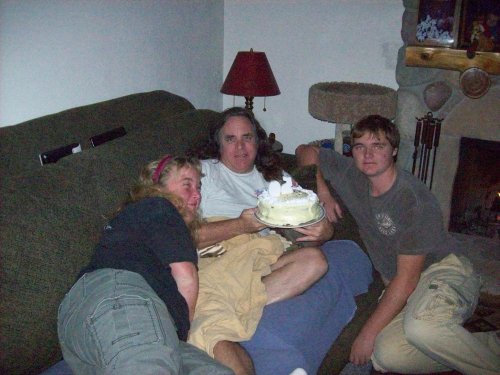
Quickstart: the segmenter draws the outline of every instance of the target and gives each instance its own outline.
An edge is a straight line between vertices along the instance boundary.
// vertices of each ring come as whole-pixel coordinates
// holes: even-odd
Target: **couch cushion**
[[[179,96],[163,91],[154,91],[152,92],[135,94],[98,103],[66,110],[62,112],[27,121],[17,125],[0,128],[0,148],[2,152],[0,160],[0,170],[2,174],[16,174],[28,170],[33,170],[40,167],[38,156],[41,152],[47,151],[73,143],[80,143],[85,150],[90,147],[90,137],[121,126],[125,127],[127,132],[141,128],[146,125],[167,119],[194,108],[189,101]]]
[[[89,260],[104,224],[116,208],[136,179],[142,166],[166,153],[183,154],[191,143],[207,137],[209,125],[218,118],[218,113],[207,110],[189,110],[176,115],[147,122],[141,127],[132,128],[126,136],[64,158],[54,164],[49,164],[19,173],[13,173],[1,183],[2,206],[0,212],[0,246],[1,250],[0,303],[0,373],[18,374],[37,373],[61,359],[57,336],[57,309],[65,293],[71,286],[80,270]]]
[[[60,357],[56,331],[57,307],[64,294],[74,280],[81,266],[87,262],[91,253],[99,226],[99,208],[95,206],[93,194],[93,180],[91,168],[68,169],[60,165],[53,165],[37,173],[20,177],[10,182],[9,186],[2,190],[3,203],[0,215],[1,237],[0,242],[2,271],[0,277],[0,299],[2,303],[0,307],[1,355],[1,373],[14,373],[13,368],[24,374],[28,368],[41,369],[50,361]]]

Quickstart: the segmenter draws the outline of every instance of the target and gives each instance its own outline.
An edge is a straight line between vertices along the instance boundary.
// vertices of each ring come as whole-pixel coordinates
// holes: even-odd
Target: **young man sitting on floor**
[[[329,196],[327,182],[333,186],[357,222],[362,237],[375,268],[381,273],[386,287],[377,308],[365,324],[352,345],[350,359],[355,364],[365,364],[371,359],[376,370],[384,372],[417,373],[439,372],[453,369],[465,374],[500,374],[500,340],[497,332],[471,333],[461,326],[473,314],[479,295],[480,281],[468,259],[462,255],[463,245],[452,237],[444,228],[438,202],[426,186],[414,176],[396,166],[395,161],[399,145],[399,133],[397,127],[389,120],[376,114],[360,119],[352,129],[352,158],[343,156],[331,150],[304,145],[296,149],[299,165],[319,165],[317,178],[319,198]]]

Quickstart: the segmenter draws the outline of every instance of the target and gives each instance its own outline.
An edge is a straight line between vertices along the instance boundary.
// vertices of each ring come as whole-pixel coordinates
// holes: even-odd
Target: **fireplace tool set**
[[[424,117],[415,119],[417,119],[414,143],[413,161],[412,172],[415,176],[415,171],[419,171],[416,176],[426,184],[429,178],[429,189],[432,189],[433,178],[435,165],[437,148],[439,145],[439,140],[441,128],[441,123],[443,119],[434,118],[432,113],[428,112]],[[429,170],[430,163],[431,165]]]

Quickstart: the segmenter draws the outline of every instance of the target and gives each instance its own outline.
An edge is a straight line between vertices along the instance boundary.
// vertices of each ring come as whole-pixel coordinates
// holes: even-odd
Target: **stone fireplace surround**
[[[398,165],[411,172],[416,120],[423,117],[431,111],[434,118],[442,119],[440,143],[437,149],[435,170],[432,191],[437,198],[442,209],[445,228],[449,224],[453,186],[459,160],[460,139],[464,137],[500,142],[500,76],[490,75],[491,85],[488,92],[476,100],[464,95],[459,85],[460,71],[418,67],[406,67],[405,62],[405,46],[418,44],[415,38],[419,0],[402,0],[405,7],[402,22],[401,36],[404,44],[399,50],[396,73],[398,101],[395,121],[401,131],[401,141],[398,156]],[[481,299],[500,307],[500,284],[498,280],[498,272],[500,265],[499,241],[484,237],[459,235],[465,241],[470,241],[472,251],[467,254],[482,277],[483,282]]]
[[[453,184],[458,165],[459,157],[460,138],[465,137],[500,142],[500,76],[490,75],[491,83],[489,91],[482,98],[474,99],[468,97],[463,94],[459,84],[460,72],[451,70],[416,67],[406,67],[405,62],[405,49],[407,45],[416,45],[415,35],[418,13],[418,0],[404,0],[405,10],[403,17],[401,34],[404,44],[399,50],[396,77],[399,86],[397,112],[395,121],[400,128],[402,140],[398,158],[398,164],[407,170],[411,170],[416,118],[421,118],[431,111],[435,118],[443,118],[440,141],[436,156],[436,164],[432,189],[442,208],[446,228],[449,222]]]

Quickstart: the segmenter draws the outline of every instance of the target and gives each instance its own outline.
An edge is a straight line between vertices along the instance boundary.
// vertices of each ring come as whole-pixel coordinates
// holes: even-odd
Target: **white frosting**
[[[268,188],[268,192],[271,197],[279,197],[281,194],[281,186],[279,182],[277,181],[271,181]]]
[[[285,181],[284,186],[287,186],[292,187],[292,178],[288,176],[284,176],[283,179]]]
[[[279,195],[284,195],[291,194],[293,193],[293,189],[291,185],[283,184],[281,187],[281,194]]]
[[[301,188],[300,186],[292,187],[291,177],[289,180],[285,180],[285,184],[281,185],[276,181],[271,182],[268,189],[263,191],[258,197],[258,213],[260,218],[267,223],[278,225],[299,225],[319,218],[322,213],[317,195],[313,191]],[[280,187],[279,195],[277,195],[278,191],[276,186]]]

